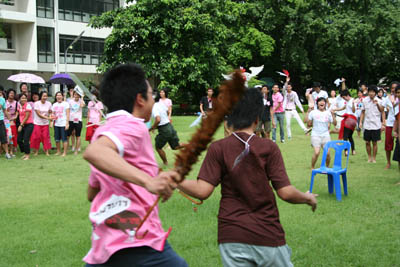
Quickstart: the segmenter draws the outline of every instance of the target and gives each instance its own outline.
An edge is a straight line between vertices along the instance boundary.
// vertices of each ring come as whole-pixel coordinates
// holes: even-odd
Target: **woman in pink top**
[[[280,89],[278,84],[274,84],[272,88],[273,94],[272,93],[273,107],[273,113],[274,119],[272,135],[272,141],[276,143],[276,131],[277,125],[279,122],[280,134],[280,140],[283,144],[285,142],[284,133],[284,128],[283,130],[284,124],[284,115],[285,113],[283,105],[284,99],[281,93],[280,94]]]
[[[16,93],[14,89],[9,89],[7,92],[7,99],[6,104],[7,110],[10,116],[10,125],[12,133],[12,145],[9,145],[9,151],[13,150],[14,153],[18,152],[17,151],[17,136],[18,134],[16,122],[18,115],[18,106],[20,105],[16,99],[15,100]]]
[[[34,115],[34,128],[33,133],[31,139],[31,148],[35,150],[34,155],[38,155],[38,151],[40,147],[40,143],[44,144],[43,145],[43,149],[48,157],[50,148],[51,150],[51,145],[49,131],[49,120],[51,120],[51,116],[52,110],[51,112],[52,105],[48,100],[47,102],[48,95],[46,91],[42,91],[39,96],[40,100],[35,102],[34,109],[35,114]]]
[[[21,152],[25,153],[22,159],[24,160],[28,160],[30,155],[30,140],[33,130],[34,126],[33,125],[33,119],[32,108],[30,104],[28,103],[27,99],[27,95],[23,93],[23,94],[20,95],[20,102],[19,111],[18,109],[19,114],[20,124],[18,128],[18,137],[17,139]]]
[[[166,200],[172,195],[173,189],[177,186],[174,180],[178,180],[179,174],[173,171],[159,173],[153,149],[149,132],[145,124],[150,118],[154,101],[152,95],[153,91],[146,79],[144,72],[139,65],[125,64],[112,69],[105,74],[101,86],[101,95],[104,102],[110,112],[107,116],[106,124],[98,128],[93,138],[93,142],[88,146],[83,156],[91,165],[91,171],[88,190],[88,200],[92,201],[89,216],[92,227],[92,246],[84,260],[87,267],[124,266],[133,266],[182,267],[187,266],[186,262],[175,253],[166,240],[169,233],[163,230],[158,213],[158,205],[150,214],[137,233],[138,226],[158,196]]]
[[[93,138],[94,133],[99,126],[99,124],[102,118],[102,111],[104,108],[102,102],[98,101],[99,94],[97,90],[93,90],[92,93],[95,97],[97,101],[89,101],[88,106],[88,113],[87,115],[88,119],[86,131],[86,136],[85,140],[91,142],[92,136]]]
[[[159,102],[160,102],[167,106],[168,110],[168,118],[171,123],[172,109],[172,103],[171,99],[167,98],[168,97],[167,92],[166,90],[162,89],[161,89],[159,93],[160,94],[160,98]]]

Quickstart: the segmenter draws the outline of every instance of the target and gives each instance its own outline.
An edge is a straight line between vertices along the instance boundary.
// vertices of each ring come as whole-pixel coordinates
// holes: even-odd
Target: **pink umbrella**
[[[41,77],[33,74],[27,73],[19,73],[21,74],[16,74],[9,77],[8,76],[8,80],[16,82],[34,83],[45,84],[45,80]]]

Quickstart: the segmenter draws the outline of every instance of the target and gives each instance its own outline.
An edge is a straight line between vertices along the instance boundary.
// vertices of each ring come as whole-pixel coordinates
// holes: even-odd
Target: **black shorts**
[[[68,137],[69,136],[71,136],[73,131],[75,130],[75,135],[76,137],[80,137],[81,135],[82,127],[82,123],[80,120],[78,123],[72,122],[74,121],[69,121]]]
[[[155,145],[157,149],[162,149],[168,141],[168,143],[172,149],[176,149],[179,145],[179,139],[175,130],[172,125],[169,123],[158,127],[158,134],[155,139]]]
[[[363,137],[365,141],[370,142],[368,141],[376,142],[380,140],[381,140],[381,130],[379,129],[377,130],[364,130],[364,132]]]
[[[395,149],[393,155],[393,159],[394,161],[398,161],[400,164],[400,145],[399,138],[396,138],[396,144]]]
[[[7,134],[4,121],[2,120],[0,120],[0,143],[2,144],[6,144],[8,143],[7,138]]]

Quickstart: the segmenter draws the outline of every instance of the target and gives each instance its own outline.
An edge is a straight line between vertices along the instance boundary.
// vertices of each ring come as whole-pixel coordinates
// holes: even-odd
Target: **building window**
[[[67,56],[67,63],[70,64],[98,65],[100,63],[100,59],[103,53],[104,49],[104,40],[102,39],[82,37],[73,46],[68,49]],[[63,64],[65,63],[65,56],[64,54],[67,47],[72,43],[76,36],[60,35],[60,63]]]
[[[54,18],[54,1],[52,0],[37,0],[37,17],[46,18],[50,18],[50,19]]]
[[[12,25],[7,23],[2,23],[0,26],[4,34],[3,36],[0,36],[0,50],[10,50],[14,49],[14,46],[12,38]]]
[[[14,2],[16,1],[12,0],[0,0],[0,4],[14,6]]]
[[[53,28],[41,27],[37,27],[38,52],[38,62],[43,63],[53,63],[55,62],[55,58],[54,37],[54,30]]]
[[[59,19],[64,20],[80,22],[88,23],[90,19],[93,16],[101,15],[102,13],[116,9],[120,7],[119,0],[87,0],[83,1],[79,0],[59,0]]]

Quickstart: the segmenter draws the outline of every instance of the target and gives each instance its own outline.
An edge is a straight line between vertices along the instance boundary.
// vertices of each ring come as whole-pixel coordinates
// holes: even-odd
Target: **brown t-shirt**
[[[232,169],[235,160],[245,148],[244,143],[232,135],[210,145],[206,156],[199,173],[198,178],[216,186],[221,183],[221,198],[218,219],[218,243],[244,243],[248,244],[274,247],[286,244],[285,240],[284,231],[280,223],[276,200],[270,184],[277,190],[290,184],[284,165],[283,158],[277,145],[269,140],[253,136],[249,142],[250,152]],[[245,141],[251,136],[241,131],[238,136]]]

